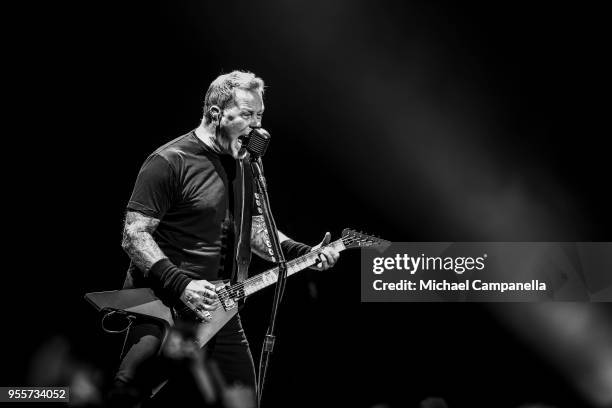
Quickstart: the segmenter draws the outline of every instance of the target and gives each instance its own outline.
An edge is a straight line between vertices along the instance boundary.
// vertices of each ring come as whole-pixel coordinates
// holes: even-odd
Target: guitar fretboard
[[[279,273],[279,268],[275,267],[255,276],[233,285],[229,288],[228,292],[239,295],[236,297],[245,297],[273,284],[277,282]],[[287,276],[290,276],[307,268],[317,263],[320,250],[317,250],[304,255],[287,262]],[[346,249],[342,238],[327,245],[339,252]]]

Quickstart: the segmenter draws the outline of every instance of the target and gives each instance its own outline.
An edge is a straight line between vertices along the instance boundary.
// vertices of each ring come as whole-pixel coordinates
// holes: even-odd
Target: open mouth
[[[242,135],[237,138],[238,142],[240,142],[241,145],[245,145],[248,144],[249,139],[249,135]]]

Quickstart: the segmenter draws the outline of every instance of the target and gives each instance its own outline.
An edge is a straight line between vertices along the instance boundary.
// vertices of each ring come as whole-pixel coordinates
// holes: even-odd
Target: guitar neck
[[[234,285],[230,289],[231,292],[234,287],[237,287],[237,292],[243,296],[247,296],[256,292],[277,282],[279,274],[279,268],[275,267]],[[287,276],[290,276],[307,268],[317,263],[320,251],[313,251],[287,262]],[[326,246],[332,248],[339,252],[346,249],[342,239],[340,239],[331,243]]]

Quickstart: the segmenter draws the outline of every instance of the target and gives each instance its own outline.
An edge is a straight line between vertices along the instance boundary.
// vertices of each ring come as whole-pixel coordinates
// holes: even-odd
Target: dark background
[[[123,211],[140,165],[154,148],[198,126],[204,93],[215,76],[238,68],[254,72],[266,81],[264,126],[274,137],[265,161],[273,209],[280,229],[292,237],[314,245],[330,230],[336,239],[344,227],[353,227],[397,241],[610,241],[609,152],[604,146],[610,132],[604,122],[603,13],[595,7],[526,2],[464,3],[332,1],[276,1],[264,2],[85,2],[81,4],[25,4],[21,10],[6,11],[5,19],[18,24],[6,34],[11,107],[7,112],[16,125],[3,146],[10,163],[5,170],[8,257],[15,266],[5,268],[5,319],[3,385],[19,385],[28,382],[32,353],[58,336],[69,343],[75,359],[106,372],[114,366],[119,342],[101,331],[97,314],[81,299],[85,292],[119,288],[129,260],[120,247]],[[512,407],[534,400],[569,408],[585,404],[571,383],[480,304],[360,304],[358,252],[345,252],[335,269],[322,273],[307,270],[289,283],[266,393],[270,406],[323,406],[334,403],[366,407],[382,402],[394,407],[414,407],[431,394],[446,398],[450,407]],[[273,293],[267,290],[251,299],[242,316],[257,356]],[[269,266],[255,261],[253,272]]]

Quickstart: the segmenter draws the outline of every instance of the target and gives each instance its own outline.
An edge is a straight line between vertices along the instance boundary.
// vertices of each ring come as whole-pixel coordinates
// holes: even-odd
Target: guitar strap
[[[250,243],[251,237],[251,222],[253,203],[253,178],[251,168],[246,159],[237,160],[237,177],[235,177],[233,187],[235,200],[234,198],[235,235],[237,244],[235,257],[236,261],[232,274],[232,282],[240,282],[245,280],[248,275],[248,269],[251,258],[251,247]]]

